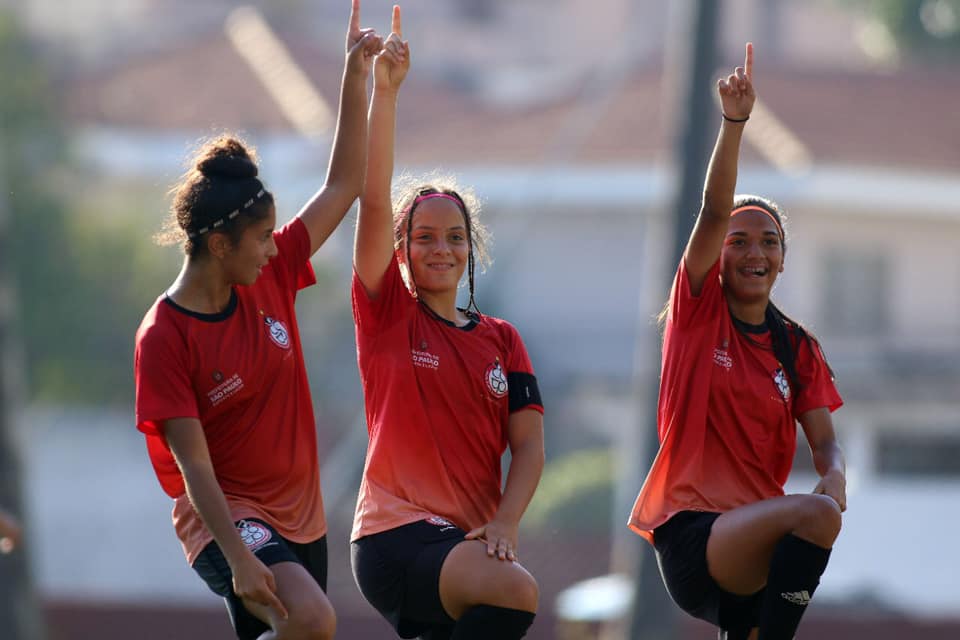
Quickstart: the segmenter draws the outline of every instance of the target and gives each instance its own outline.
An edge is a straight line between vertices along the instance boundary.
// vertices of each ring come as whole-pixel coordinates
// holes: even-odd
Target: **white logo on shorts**
[[[256,522],[241,520],[237,526],[238,532],[245,545],[252,551],[261,547],[271,540],[272,535],[269,529]]]
[[[804,590],[796,592],[785,592],[780,594],[782,598],[794,604],[801,606],[807,606],[811,600],[811,596],[807,590]]]

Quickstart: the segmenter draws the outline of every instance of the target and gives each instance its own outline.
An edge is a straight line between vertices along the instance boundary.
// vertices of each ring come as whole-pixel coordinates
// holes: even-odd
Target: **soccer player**
[[[353,0],[338,123],[326,182],[294,219],[277,231],[274,197],[258,177],[255,153],[236,137],[225,135],[203,144],[174,194],[171,225],[179,232],[186,255],[179,277],[146,313],[135,338],[136,424],[145,435],[150,458],[163,489],[174,499],[173,523],[188,561],[214,592],[225,598],[236,635],[242,639],[331,639],[335,629],[335,613],[325,594],[327,567],[326,527],[321,496],[315,424],[294,305],[296,293],[316,281],[309,259],[332,233],[359,194],[365,170],[367,82],[372,61],[383,42],[372,30],[359,28],[359,0]]]
[[[665,311],[665,327],[658,412],[659,450],[631,514],[629,526],[655,545],[665,585],[676,603],[688,613],[719,626],[721,639],[791,640],[828,562],[846,504],[844,459],[834,432],[830,413],[842,404],[818,342],[799,324],[785,315],[769,298],[784,263],[787,241],[781,209],[767,198],[735,195],[740,140],[755,102],[752,44],[747,44],[745,65],[717,83],[723,120],[706,178],[702,207],[677,272]],[[783,489],[795,453],[797,420],[805,432],[820,480],[811,494],[785,495]]]
[[[352,566],[360,591],[403,638],[510,640],[523,637],[534,619],[538,601],[537,583],[519,562],[518,524],[537,486],[544,462],[542,406],[533,369],[518,331],[507,322],[478,312],[474,298],[474,268],[484,257],[485,230],[479,222],[476,198],[443,179],[409,185],[400,191],[395,207],[390,198],[398,90],[410,66],[409,46],[402,38],[399,8],[395,6],[392,31],[374,65],[374,90],[371,102],[367,178],[361,198],[354,253],[353,302],[360,374],[365,396],[369,442],[352,535]],[[471,295],[466,309],[456,307],[457,289],[465,273]],[[501,456],[508,445],[512,456],[505,488],[501,494]]]

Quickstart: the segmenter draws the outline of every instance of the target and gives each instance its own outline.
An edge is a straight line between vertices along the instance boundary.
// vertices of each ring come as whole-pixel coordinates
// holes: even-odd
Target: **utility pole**
[[[19,385],[21,366],[19,345],[13,338],[16,295],[9,264],[13,240],[10,228],[10,211],[7,199],[6,181],[3,134],[0,130],[0,507],[22,519],[24,513],[21,489],[19,453],[11,419],[16,402],[15,398]],[[0,554],[0,637],[11,640],[39,640],[43,637],[42,624],[32,586],[28,556],[30,549],[29,527],[26,527],[27,534],[23,536],[19,547],[8,554]]]
[[[668,91],[677,115],[674,122],[674,162],[676,178],[669,208],[674,236],[667,273],[673,274],[681,258],[701,204],[703,180],[720,117],[712,97],[716,81],[712,77],[716,67],[717,29],[722,7],[722,0],[687,0],[688,13],[674,42],[687,44],[688,48],[674,52],[675,56],[667,56],[664,72],[664,89]],[[671,640],[677,637],[678,608],[670,600],[662,583],[652,548],[643,543],[642,557],[635,575],[635,596],[629,627],[629,640]],[[648,394],[647,409],[641,420],[645,441],[641,448],[645,455],[637,464],[648,469],[659,447],[655,411],[658,394],[658,376],[643,393]],[[638,328],[638,337],[650,333],[643,328]]]

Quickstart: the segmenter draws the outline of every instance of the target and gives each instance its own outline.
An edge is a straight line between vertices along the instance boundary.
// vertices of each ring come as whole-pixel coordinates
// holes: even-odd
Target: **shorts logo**
[[[501,398],[507,394],[508,390],[508,384],[507,379],[498,359],[488,367],[485,374],[485,378],[488,388],[495,397]]]
[[[811,596],[807,590],[804,590],[796,592],[784,592],[780,594],[782,598],[793,604],[801,606],[807,606],[811,600]]]
[[[425,520],[430,524],[439,527],[443,531],[451,530],[457,528],[454,524],[447,520],[439,516],[431,516]]]
[[[791,391],[789,381],[782,368],[778,368],[774,373],[773,379],[781,395],[785,401],[789,400],[791,396]]]
[[[261,547],[271,540],[272,535],[269,529],[256,522],[241,520],[237,526],[238,532],[245,545],[252,551]]]
[[[280,347],[286,349],[290,349],[290,339],[287,329],[282,321],[275,319],[271,316],[267,315],[264,319],[269,334],[272,341]]]

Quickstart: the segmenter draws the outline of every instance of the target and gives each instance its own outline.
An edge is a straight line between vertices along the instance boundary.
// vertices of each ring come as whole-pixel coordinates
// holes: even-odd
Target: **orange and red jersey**
[[[481,314],[465,327],[458,327],[438,317],[414,298],[404,284],[396,259],[390,261],[377,297],[371,300],[355,273],[352,292],[360,375],[364,391],[369,441],[351,540],[434,516],[442,517],[467,531],[491,521],[501,500],[501,457],[507,445],[509,416],[511,411],[507,379],[515,374],[534,375],[526,349],[515,327],[502,320]],[[543,411],[538,394],[529,402],[516,402],[511,410],[530,409]]]
[[[719,260],[706,276],[700,295],[691,295],[685,263],[681,262],[671,292],[664,338],[658,412],[660,448],[634,506],[629,522],[631,529],[652,542],[652,530],[683,510],[722,512],[767,498],[781,495],[796,451],[796,418],[808,410],[825,407],[832,411],[843,404],[819,347],[806,340],[794,341],[797,353],[795,366],[800,384],[791,386],[784,370],[771,349],[769,331],[746,336],[734,324],[721,288]]]
[[[296,291],[316,282],[309,260],[310,246],[308,230],[298,218],[273,234],[278,252],[251,286],[235,286],[229,307],[220,314],[199,314],[179,307],[164,295],[158,299],[146,314],[135,337],[136,427],[145,434],[149,456],[163,490],[174,499],[173,522],[190,564],[212,537],[186,497],[184,482],[163,434],[164,421],[174,418],[196,418],[202,424],[217,480],[235,520],[254,516],[269,522],[283,537],[295,542],[311,542],[326,533],[320,486],[315,422],[294,308]]]

